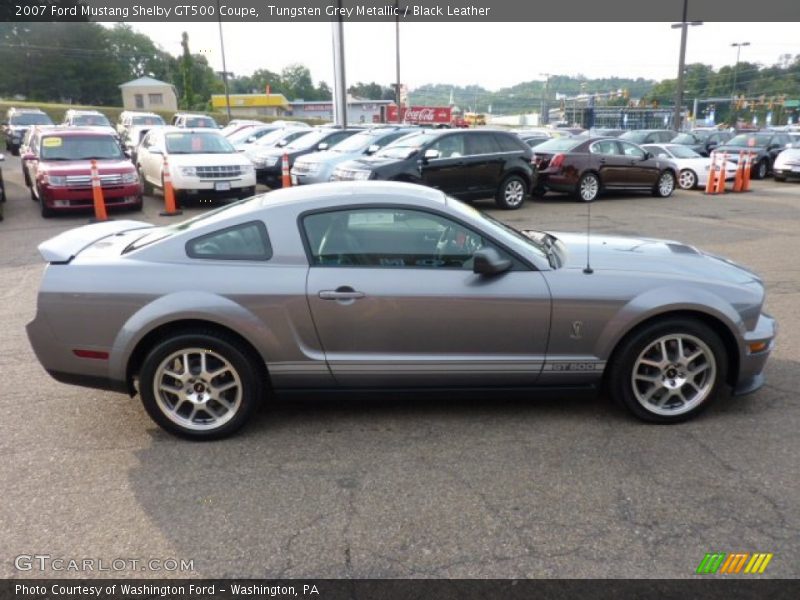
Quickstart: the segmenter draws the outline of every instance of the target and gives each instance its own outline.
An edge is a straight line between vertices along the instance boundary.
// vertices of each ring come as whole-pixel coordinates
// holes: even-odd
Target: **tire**
[[[20,146],[12,146],[9,150],[12,156],[19,156],[20,154]]]
[[[142,186],[143,194],[148,195],[152,195],[154,189],[152,184],[145,178],[141,168],[141,165],[137,165],[137,170]]]
[[[506,210],[515,210],[520,208],[524,203],[525,198],[527,194],[527,184],[522,177],[515,175],[510,175],[504,179],[498,188],[495,198],[496,205],[500,208]]]
[[[28,172],[27,169],[22,169],[23,177],[25,186],[29,187],[33,186]]]
[[[769,171],[769,167],[768,163],[766,159],[761,159],[755,166],[752,176],[755,179],[762,180],[767,176]]]
[[[594,173],[589,172],[582,175],[578,182],[575,193],[578,199],[584,202],[593,202],[599,196],[601,189],[601,185],[599,177]]]
[[[240,193],[238,197],[239,199],[243,199],[248,198],[255,195],[256,191],[256,187],[254,186],[250,186],[252,187],[243,188]]]
[[[681,318],[667,318],[636,330],[619,345],[611,363],[608,382],[611,396],[642,421],[665,424],[684,421],[698,414],[716,399],[725,385],[727,375],[728,357],[725,347],[720,338],[711,328],[696,320]]]
[[[686,190],[693,189],[697,186],[698,179],[696,173],[690,169],[685,169],[680,171],[678,178],[678,186],[682,189]]]
[[[180,333],[161,342],[148,353],[142,365],[139,382],[140,395],[145,409],[154,422],[170,433],[189,439],[198,440],[218,439],[231,435],[244,426],[261,400],[263,388],[258,370],[250,356],[235,339],[220,333],[199,330]],[[189,370],[184,370],[184,360],[188,360]],[[163,388],[175,388],[174,392]]]
[[[46,219],[54,216],[54,210],[47,206],[46,202],[42,199],[39,199],[40,208],[41,216]],[[33,195],[33,187],[32,190]]]
[[[665,170],[660,173],[656,183],[652,190],[652,194],[657,197],[664,198],[671,196],[674,191],[676,184],[676,180],[675,176],[671,171]]]

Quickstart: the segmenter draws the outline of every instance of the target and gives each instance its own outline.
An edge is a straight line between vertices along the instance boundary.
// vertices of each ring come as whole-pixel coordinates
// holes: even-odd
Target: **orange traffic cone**
[[[750,191],[750,184],[751,172],[753,164],[752,160],[752,156],[748,151],[744,158],[745,163],[743,167],[743,180],[742,191],[746,192]]]
[[[711,163],[705,190],[705,194],[711,195],[715,193],[716,185],[716,153],[712,151],[711,156]]]
[[[95,217],[89,222],[100,222],[108,220],[99,174],[96,160],[92,159],[91,162],[91,182]]]
[[[720,194],[725,194],[725,166],[727,162],[727,154],[722,152],[720,167],[717,176],[716,186],[715,193]]]
[[[163,165],[163,190],[165,205],[165,210],[159,213],[162,216],[174,216],[182,214],[182,210],[179,210],[176,205],[175,194],[174,189],[172,185],[167,156],[164,156]]]
[[[291,182],[289,166],[289,160],[288,153],[284,153],[282,160],[282,187],[285,188],[291,187]]]
[[[740,151],[738,160],[733,189],[734,192],[741,192],[743,188],[744,170],[744,153]]]

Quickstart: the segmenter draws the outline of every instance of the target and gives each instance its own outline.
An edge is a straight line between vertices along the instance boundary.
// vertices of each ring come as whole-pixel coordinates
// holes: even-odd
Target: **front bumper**
[[[81,210],[93,207],[93,193],[91,187],[72,188],[43,186],[39,188],[41,195],[40,199],[50,209],[61,211]],[[127,185],[102,188],[104,201],[107,206],[124,207],[132,207],[141,205],[142,199],[142,190],[140,184]]]
[[[800,178],[800,165],[796,166],[792,165],[782,166],[775,165],[773,169],[773,176],[788,178]]]
[[[762,312],[754,330],[746,333],[744,337],[740,355],[739,373],[733,389],[734,395],[741,395],[751,393],[762,387],[765,381],[763,371],[770,355],[775,346],[775,341],[778,327],[775,319]],[[764,342],[767,347],[757,352],[750,352],[750,345]]]

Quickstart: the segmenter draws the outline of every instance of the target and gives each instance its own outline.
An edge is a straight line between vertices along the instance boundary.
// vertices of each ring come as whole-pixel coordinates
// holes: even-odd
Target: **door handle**
[[[364,298],[366,296],[363,292],[353,290],[350,286],[343,286],[333,290],[324,290],[319,292],[319,298],[325,300],[352,300]]]

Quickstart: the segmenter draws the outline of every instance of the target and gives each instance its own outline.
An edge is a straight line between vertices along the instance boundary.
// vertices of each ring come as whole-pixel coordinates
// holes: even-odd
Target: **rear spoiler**
[[[50,263],[68,263],[84,249],[101,239],[120,233],[138,229],[152,228],[156,226],[149,223],[131,220],[108,221],[87,225],[69,230],[45,241],[38,246],[38,250],[44,259]]]

